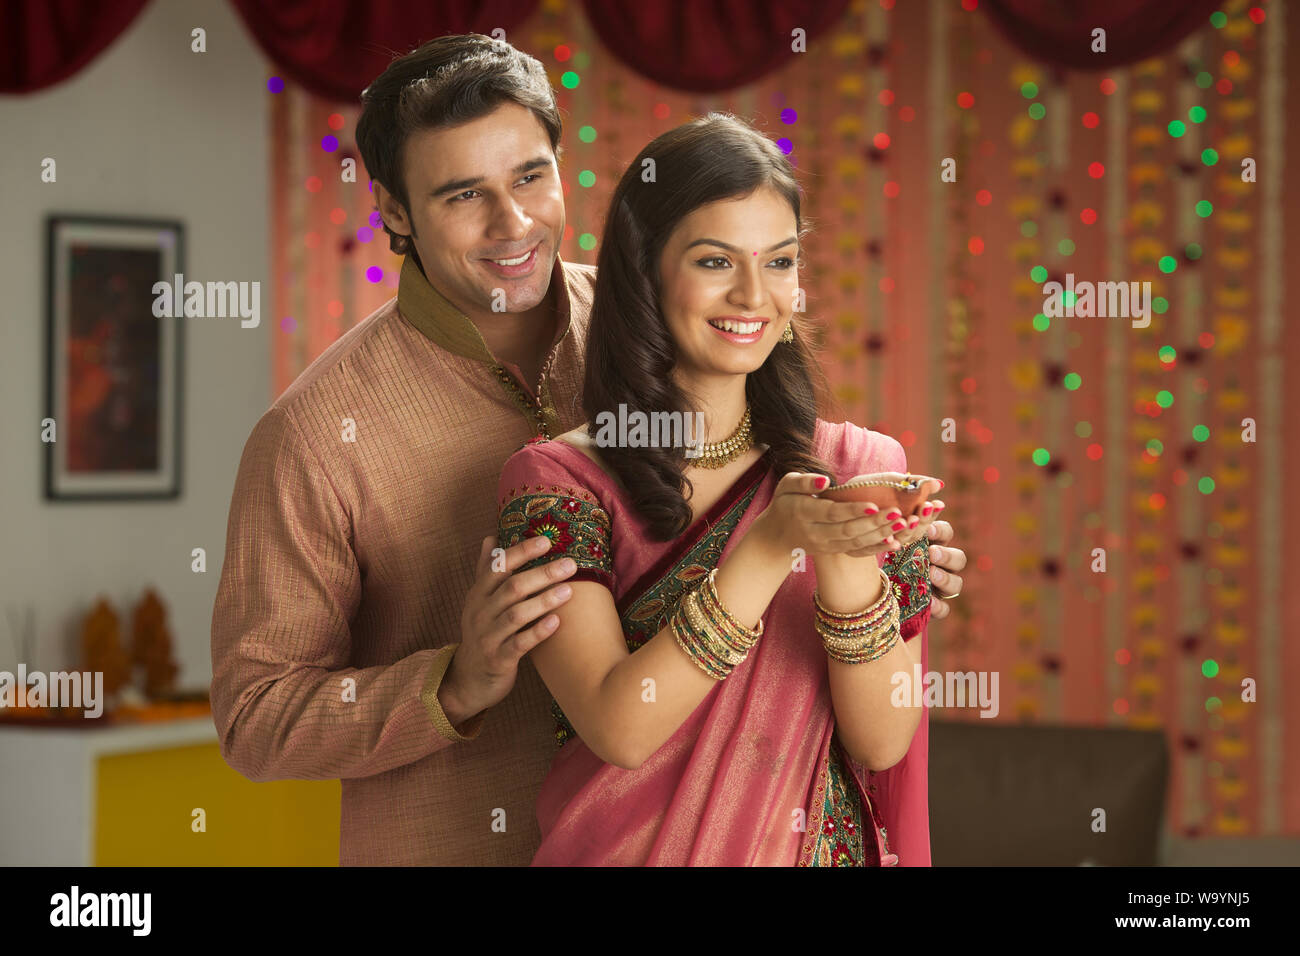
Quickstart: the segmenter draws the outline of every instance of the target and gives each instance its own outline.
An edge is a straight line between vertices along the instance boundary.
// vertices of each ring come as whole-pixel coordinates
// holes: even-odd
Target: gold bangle
[[[829,657],[842,663],[851,664],[868,663],[879,659],[884,656],[899,643],[901,634],[896,627],[889,631],[889,639],[879,647],[859,652],[843,652],[829,648],[825,648]]]
[[[851,612],[836,612],[826,609],[820,601],[818,592],[814,590],[814,598],[816,609],[820,615],[833,621],[846,621],[860,618],[882,607],[893,593],[892,581],[884,570],[878,567],[882,588],[880,597],[871,605],[861,611]]]
[[[694,591],[682,598],[670,619],[670,628],[679,646],[702,671],[715,680],[722,680],[729,674],[730,668],[718,662],[701,641],[700,637],[690,625],[689,620],[688,602],[693,598]]]
[[[701,606],[698,591],[694,591],[682,603],[687,619],[695,632],[701,636],[702,643],[711,656],[729,668],[733,667],[745,659],[748,648],[743,646],[736,646],[728,640],[726,635],[711,627]]]
[[[731,614],[722,603],[716,589],[716,576],[719,568],[714,567],[707,576],[705,583],[707,589],[701,600],[707,600],[710,608],[715,609],[726,623],[736,635],[752,644],[757,641],[763,632],[763,621],[761,615],[755,628],[748,628]]]

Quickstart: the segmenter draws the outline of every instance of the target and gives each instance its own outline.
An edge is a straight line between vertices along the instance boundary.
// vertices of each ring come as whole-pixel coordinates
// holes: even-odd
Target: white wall
[[[270,315],[267,63],[226,0],[151,3],[121,37],[80,74],[34,95],[0,97],[0,670],[15,671],[19,657],[7,611],[35,603],[37,641],[28,670],[65,670],[79,665],[78,621],[100,594],[115,604],[128,636],[130,612],[145,586],[153,585],[168,607],[183,687],[206,686],[210,679],[210,620],[224,549],[226,519],[240,452],[252,425],[271,401],[270,336],[276,323]],[[244,330],[237,319],[185,319],[182,495],[178,500],[122,503],[45,502],[39,424],[44,409],[45,217],[50,212],[178,219],[184,223],[186,279],[261,282],[262,325]],[[190,31],[198,25],[207,30],[207,53],[191,53]],[[207,574],[192,573],[190,553],[195,546],[207,549]],[[57,160],[57,184],[40,182],[43,157]]]

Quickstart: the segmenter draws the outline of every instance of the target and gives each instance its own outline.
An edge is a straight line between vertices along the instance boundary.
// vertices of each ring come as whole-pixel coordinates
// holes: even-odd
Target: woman
[[[553,633],[530,654],[555,699],[560,748],[538,799],[543,840],[534,865],[929,865],[925,708],[891,704],[891,675],[925,667],[929,593],[926,531],[943,505],[932,501],[908,521],[893,510],[817,498],[832,478],[907,469],[902,447],[886,435],[817,419],[812,357],[796,322],[801,197],[788,160],[769,140],[731,116],[713,114],[657,137],[632,164],[614,192],[606,226],[588,338],[584,402],[588,425],[549,442],[535,441],[510,458],[501,477],[500,541],[505,548],[531,535],[549,535],[554,547],[539,563],[568,556],[579,564]],[[709,444],[692,450],[631,437],[624,448],[598,426],[622,407],[703,420]]]

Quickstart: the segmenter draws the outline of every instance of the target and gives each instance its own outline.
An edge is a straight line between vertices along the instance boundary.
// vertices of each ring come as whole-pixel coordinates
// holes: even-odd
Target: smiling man
[[[232,500],[225,558],[213,619],[213,711],[225,760],[251,780],[342,778],[341,864],[528,864],[540,843],[535,797],[556,749],[549,694],[525,654],[554,631],[574,564],[568,559],[514,573],[546,549],[543,535],[493,557],[497,481],[504,461],[530,438],[556,436],[582,423],[579,386],[596,269],[560,260],[565,213],[558,167],[561,122],[543,66],[502,41],[472,34],[439,38],[398,59],[365,91],[356,137],[393,250],[405,255],[397,296],[326,349],[258,422],[244,450]],[[959,572],[963,553],[945,547],[933,562]],[[960,578],[935,581],[956,592]]]

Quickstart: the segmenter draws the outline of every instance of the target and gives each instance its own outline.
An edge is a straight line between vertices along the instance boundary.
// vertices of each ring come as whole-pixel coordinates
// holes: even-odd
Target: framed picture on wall
[[[57,500],[167,499],[180,496],[183,317],[155,317],[153,286],[183,273],[183,225],[175,221],[59,215],[47,217],[46,410],[41,432],[45,447],[45,498]]]

